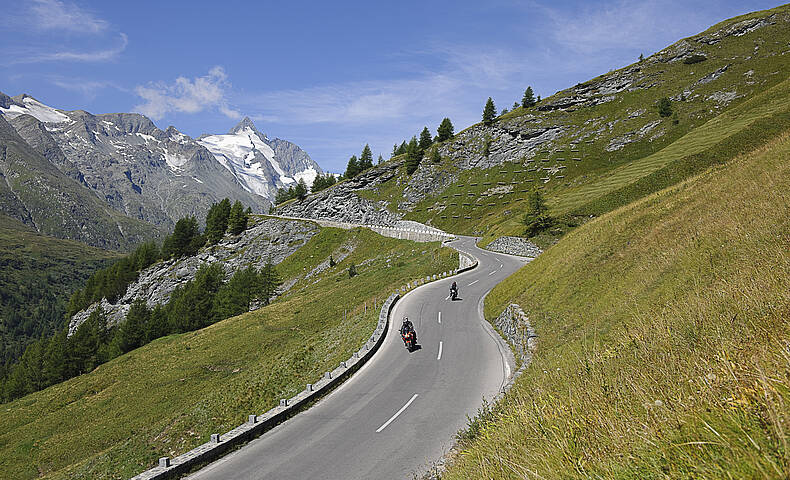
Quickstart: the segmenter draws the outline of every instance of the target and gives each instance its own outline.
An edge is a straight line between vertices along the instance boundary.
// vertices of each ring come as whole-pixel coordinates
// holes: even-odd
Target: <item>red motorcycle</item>
[[[405,346],[410,353],[414,350],[416,343],[416,333],[413,331],[409,331],[402,334],[402,338],[404,342]]]

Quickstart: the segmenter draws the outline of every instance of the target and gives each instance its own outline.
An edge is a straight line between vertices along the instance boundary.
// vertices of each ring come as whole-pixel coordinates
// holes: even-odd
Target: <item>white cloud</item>
[[[240,118],[240,113],[230,107],[226,99],[226,91],[230,86],[227,75],[222,67],[216,66],[210,70],[206,76],[195,78],[191,80],[185,77],[178,77],[173,84],[153,83],[146,86],[139,86],[135,88],[135,93],[142,98],[145,102],[134,107],[135,110],[155,119],[160,119],[169,112],[196,113],[209,109],[215,108],[229,118]]]
[[[29,8],[30,25],[39,30],[61,30],[78,33],[96,34],[102,32],[108,28],[108,22],[99,18],[71,3],[66,3],[59,0],[33,0]]]

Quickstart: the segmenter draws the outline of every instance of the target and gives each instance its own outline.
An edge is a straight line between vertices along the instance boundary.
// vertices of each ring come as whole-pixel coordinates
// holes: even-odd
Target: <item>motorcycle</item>
[[[413,351],[416,345],[416,332],[412,331],[409,331],[402,334],[402,338],[405,346],[409,352]]]
[[[450,291],[451,300],[453,301],[457,300],[458,296],[458,292],[457,288],[453,289],[452,287]]]

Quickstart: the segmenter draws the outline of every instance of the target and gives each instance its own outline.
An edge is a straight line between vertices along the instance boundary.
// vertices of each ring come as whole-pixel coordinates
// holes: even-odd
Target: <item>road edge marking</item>
[[[376,430],[376,433],[380,433],[383,430],[392,422],[418,397],[416,392],[407,403],[400,409],[386,422]]]

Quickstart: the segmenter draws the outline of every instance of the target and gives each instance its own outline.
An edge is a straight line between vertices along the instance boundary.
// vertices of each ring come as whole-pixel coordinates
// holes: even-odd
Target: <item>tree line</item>
[[[227,318],[249,311],[256,301],[263,305],[268,305],[282,281],[270,259],[260,270],[250,267],[237,271],[226,283],[223,267],[218,263],[201,266],[193,279],[175,289],[166,305],[148,307],[144,299],[137,298],[131,306],[125,320],[117,326],[108,326],[107,317],[100,307],[93,311],[87,320],[81,324],[70,337],[66,327],[51,338],[43,338],[30,344],[18,362],[0,373],[0,400],[6,402],[91,371],[101,364],[163,336],[197,330]]]
[[[528,86],[525,91],[520,102],[516,101],[511,108],[514,110],[520,107],[526,109],[534,106],[541,101],[541,97],[539,95],[535,97],[534,92],[531,86]],[[482,118],[484,125],[488,126],[492,125],[497,115],[497,111],[493,99],[489,96],[483,108]],[[507,108],[503,108],[499,115],[499,116],[504,115],[509,112]]]

